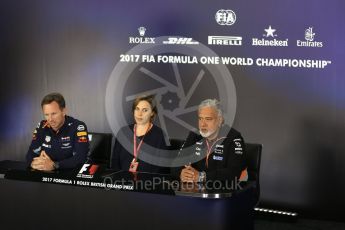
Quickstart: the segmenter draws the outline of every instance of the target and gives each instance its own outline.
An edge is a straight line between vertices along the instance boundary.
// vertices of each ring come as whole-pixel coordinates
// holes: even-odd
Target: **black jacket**
[[[137,170],[138,172],[161,173],[167,173],[167,168],[162,167],[158,166],[160,159],[161,150],[165,149],[164,135],[161,129],[154,124],[151,129],[147,132],[145,136],[137,137],[137,146],[143,137],[144,138],[142,147],[140,149],[138,156],[138,160],[139,164]],[[133,130],[134,124],[121,128],[116,137],[116,138],[112,154],[111,164],[111,168],[118,170],[128,171],[131,163],[134,157],[133,154],[133,137],[134,133]]]
[[[241,173],[245,168],[245,147],[243,138],[239,132],[232,128],[226,126],[221,129],[217,139],[220,139],[214,143],[209,143],[209,146],[213,146],[210,154],[208,158],[208,168],[206,164],[206,157],[208,149],[206,141],[201,135],[190,132],[179,153],[178,152],[177,163],[180,165],[187,165],[190,163],[194,168],[200,172],[202,171],[206,172],[206,180],[213,180],[227,181],[234,180],[235,178],[239,179]],[[179,178],[181,171],[185,166],[173,170],[173,175]]]

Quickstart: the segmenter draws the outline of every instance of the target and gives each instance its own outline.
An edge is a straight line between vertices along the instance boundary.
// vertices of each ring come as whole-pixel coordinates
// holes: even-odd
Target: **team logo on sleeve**
[[[78,137],[83,136],[87,136],[87,132],[85,131],[81,132],[77,132],[77,135]]]
[[[64,137],[61,137],[61,141],[64,142],[69,142],[70,141],[70,137],[68,136]]]
[[[45,139],[46,142],[50,142],[51,138],[50,136],[46,136]]]
[[[39,154],[41,150],[41,146],[33,150],[34,153]]]
[[[223,158],[224,157],[220,156],[213,155],[213,160],[220,161],[224,160],[223,159]]]
[[[43,142],[42,147],[49,148],[51,148],[51,145],[49,145],[45,143],[44,144]]]
[[[36,140],[37,138],[37,129],[36,129],[33,131],[32,140]]]
[[[80,131],[84,131],[85,130],[85,126],[83,125],[78,125],[77,130]]]
[[[68,142],[66,143],[62,143],[62,144],[61,148],[64,149],[68,149],[73,147],[70,145],[72,143]]]
[[[203,149],[197,145],[195,148],[195,155],[200,156]]]
[[[217,144],[215,147],[214,153],[217,154],[223,154],[224,145]]]
[[[235,154],[243,154],[243,151],[242,146],[240,141],[242,140],[240,139],[234,139],[235,148],[234,151],[235,149]]]
[[[78,142],[80,143],[84,143],[88,142],[88,141],[87,137],[83,136],[81,137],[79,137]]]

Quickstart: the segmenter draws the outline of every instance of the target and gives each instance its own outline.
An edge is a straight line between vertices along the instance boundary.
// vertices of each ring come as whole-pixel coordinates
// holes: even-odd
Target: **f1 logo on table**
[[[91,178],[89,179],[93,178],[94,174],[97,172],[99,165],[93,164],[84,164],[81,168],[78,174],[77,173],[77,177],[82,178]]]

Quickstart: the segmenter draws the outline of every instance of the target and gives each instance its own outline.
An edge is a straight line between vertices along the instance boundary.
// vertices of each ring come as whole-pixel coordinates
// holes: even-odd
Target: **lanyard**
[[[137,140],[136,135],[136,123],[134,126],[133,132],[134,130],[133,141],[134,145],[133,148],[133,152],[135,160],[136,161],[139,151],[143,142],[145,136],[148,131],[152,126],[152,123],[150,123],[150,124],[145,132],[145,133],[138,146],[137,147],[136,141],[137,143],[136,138]]]
[[[207,146],[207,150],[206,161],[206,166],[208,169],[208,160],[211,153],[213,147],[218,141],[227,138],[225,137],[219,137],[221,138],[217,138],[211,146],[210,145],[207,139],[205,138]]]

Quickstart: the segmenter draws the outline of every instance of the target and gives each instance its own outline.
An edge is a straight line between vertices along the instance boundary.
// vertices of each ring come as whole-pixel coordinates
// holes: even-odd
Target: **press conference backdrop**
[[[264,144],[261,177],[261,204],[297,211],[316,217],[343,220],[345,203],[344,167],[345,157],[345,89],[344,64],[345,40],[344,17],[345,2],[341,0],[300,1],[296,0],[284,1],[265,0],[259,1],[197,1],[155,0],[145,1],[35,0],[3,0],[0,4],[0,48],[1,98],[0,159],[23,160],[31,139],[33,129],[42,118],[40,101],[45,94],[58,91],[66,97],[68,114],[86,122],[89,130],[95,132],[116,132],[121,126],[131,123],[130,106],[136,96],[142,94],[155,94],[158,102],[159,115],[155,121],[171,138],[185,137],[189,131],[197,127],[196,107],[201,100],[208,98],[218,98],[223,102],[227,123],[240,130],[246,141]]]

